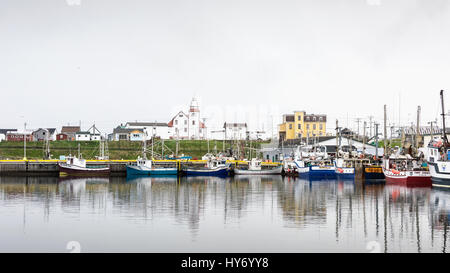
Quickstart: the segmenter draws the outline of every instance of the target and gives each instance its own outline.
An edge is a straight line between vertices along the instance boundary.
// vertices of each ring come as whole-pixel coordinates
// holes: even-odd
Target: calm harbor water
[[[199,177],[185,178],[88,178],[66,179],[43,177],[0,177],[0,252],[70,252],[66,245],[73,240],[79,243],[81,252],[372,252],[449,252],[450,192],[429,188],[410,188],[403,186],[379,184],[369,184],[359,181],[314,181],[276,176],[236,176],[232,178]]]

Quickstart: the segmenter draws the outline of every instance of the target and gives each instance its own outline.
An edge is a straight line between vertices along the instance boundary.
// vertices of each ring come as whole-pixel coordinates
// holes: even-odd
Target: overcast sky
[[[81,124],[85,130],[94,122],[105,132],[126,121],[149,121],[168,122],[177,111],[187,109],[192,97],[196,96],[210,128],[218,127],[225,122],[248,122],[252,129],[269,129],[272,118],[274,125],[280,123],[282,114],[298,110],[327,115],[329,132],[333,129],[337,117],[342,125],[356,127],[355,118],[367,119],[371,115],[382,121],[384,104],[388,105],[389,122],[399,123],[399,109],[402,123],[415,122],[417,105],[422,107],[422,124],[436,118],[439,112],[439,89],[447,90],[446,101],[450,101],[450,16],[448,0],[290,0],[163,0],[158,1],[106,0],[1,0],[0,5],[0,87],[1,93],[0,128],[22,128],[25,120],[31,128]]]

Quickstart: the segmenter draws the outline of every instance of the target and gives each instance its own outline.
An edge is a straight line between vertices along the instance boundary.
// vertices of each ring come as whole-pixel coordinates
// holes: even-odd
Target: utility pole
[[[420,116],[421,108],[422,107],[418,106],[417,113],[417,122],[416,139],[416,151],[418,152],[419,147],[419,143],[420,127]]]
[[[361,118],[356,118],[357,126],[357,134],[359,139],[360,134],[359,127],[360,121],[361,123]]]
[[[386,125],[387,119],[387,107],[388,106],[384,105],[384,157],[386,158],[388,157],[387,148],[388,147],[387,142],[387,123]]]
[[[434,138],[433,129],[433,125],[434,121],[430,121],[432,122],[428,122],[427,124],[430,124],[430,128],[431,142]]]
[[[374,117],[373,116],[369,116],[369,127],[370,125],[369,138],[371,138],[373,136],[372,131],[372,123],[373,125],[372,120]]]

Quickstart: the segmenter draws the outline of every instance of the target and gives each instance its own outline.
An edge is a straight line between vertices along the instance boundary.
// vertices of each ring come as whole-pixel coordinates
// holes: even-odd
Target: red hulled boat
[[[393,157],[384,160],[383,168],[383,172],[387,183],[391,183],[400,184],[408,186],[419,187],[431,187],[431,176],[429,171],[427,167],[422,166],[420,159],[413,158],[410,156],[399,156]]]
[[[59,170],[61,175],[80,176],[107,176],[110,174],[110,170],[109,166],[87,166],[85,159],[69,156],[65,163],[58,163]]]

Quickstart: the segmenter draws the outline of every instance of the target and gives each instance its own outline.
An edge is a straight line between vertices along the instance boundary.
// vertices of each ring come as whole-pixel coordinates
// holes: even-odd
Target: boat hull
[[[327,166],[323,167],[315,166],[310,166],[308,167],[303,167],[298,169],[299,176],[304,178],[315,179],[334,179],[336,178],[335,167],[333,166]]]
[[[265,170],[252,170],[238,169],[234,169],[234,173],[237,175],[272,175],[281,174],[282,172],[282,168],[281,166],[276,168]]]
[[[337,167],[335,171],[337,178],[348,179],[353,179],[355,176],[355,168],[351,167]]]
[[[429,170],[431,175],[432,185],[433,187],[450,188],[450,162],[440,162],[436,163],[432,162],[427,162],[429,167]]]
[[[228,167],[222,167],[224,168],[212,169],[193,169],[189,168],[184,170],[183,173],[184,175],[189,176],[228,176],[229,171]]]
[[[389,170],[383,169],[384,175],[385,175],[386,183],[399,184],[414,187],[429,187],[432,185],[431,176],[428,172],[422,171],[404,171],[397,174]]]
[[[99,168],[85,168],[73,166],[71,166],[59,163],[58,166],[60,174],[60,175],[79,176],[86,176],[90,177],[101,176],[108,176],[110,173],[110,169],[109,167]]]
[[[363,178],[366,180],[384,180],[385,178],[385,174],[384,176],[383,170],[381,166],[364,166],[363,169]]]
[[[140,166],[127,166],[127,170],[126,168],[127,175],[141,175],[145,176],[152,175],[175,175],[179,174],[177,168],[147,168]]]

